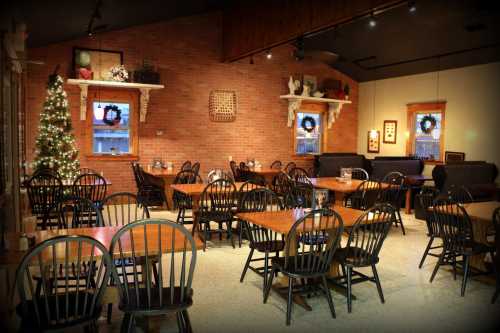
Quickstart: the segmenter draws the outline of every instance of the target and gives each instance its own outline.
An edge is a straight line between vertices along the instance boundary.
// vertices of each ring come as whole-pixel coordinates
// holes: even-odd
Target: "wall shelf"
[[[297,95],[281,95],[279,99],[284,99],[288,100],[288,117],[287,126],[292,127],[296,112],[300,110],[301,105],[303,101],[318,103],[324,103],[328,104],[328,110],[327,127],[330,128],[335,121],[339,116],[342,108],[344,104],[351,104],[352,102],[348,100],[343,100],[324,98],[313,97]]]
[[[108,81],[92,80],[72,79],[68,79],[67,83],[71,85],[78,85],[80,88],[80,120],[86,120],[87,104],[88,86],[97,86],[114,88],[137,89],[140,91],[140,121],[145,122],[149,100],[149,92],[152,90],[164,89],[164,85],[151,84],[135,83],[124,82]]]

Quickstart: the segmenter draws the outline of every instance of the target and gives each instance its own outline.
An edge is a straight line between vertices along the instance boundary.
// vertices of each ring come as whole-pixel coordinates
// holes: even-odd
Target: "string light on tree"
[[[69,180],[73,180],[76,176],[80,167],[78,156],[78,151],[75,145],[75,138],[72,132],[72,124],[68,106],[67,95],[63,88],[63,79],[55,73],[49,76],[47,95],[40,117],[40,123],[38,129],[38,136],[36,140],[36,156],[31,167],[35,170],[46,168],[54,169],[62,179]]]

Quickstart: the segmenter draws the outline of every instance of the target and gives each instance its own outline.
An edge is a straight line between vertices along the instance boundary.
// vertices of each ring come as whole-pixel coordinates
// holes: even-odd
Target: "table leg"
[[[173,195],[173,190],[171,187],[172,184],[174,179],[169,177],[170,178],[163,178],[165,183],[165,190],[164,190],[168,206],[171,209],[169,210],[174,210]]]
[[[408,187],[407,192],[406,190],[405,203],[405,213],[407,214],[411,214],[411,187]]]
[[[192,198],[192,209],[193,219],[192,236],[194,236],[196,231],[197,231],[199,223],[199,202],[200,196],[198,195],[193,195]]]

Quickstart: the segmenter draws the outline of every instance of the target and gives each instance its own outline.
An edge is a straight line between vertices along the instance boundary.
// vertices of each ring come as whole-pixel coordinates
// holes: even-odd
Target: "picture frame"
[[[379,153],[380,151],[380,131],[377,130],[376,133],[377,134],[373,137],[371,137],[370,132],[372,131],[368,131],[367,140],[367,152],[370,153]]]
[[[123,52],[121,51],[87,48],[77,47],[73,47],[72,60],[72,64],[73,74],[75,78],[97,80],[108,80],[107,75],[108,72],[111,67],[119,65],[123,65]]]
[[[463,152],[457,152],[449,151],[445,151],[445,162],[446,164],[452,162],[450,163],[459,162],[465,161],[465,153]]]
[[[397,138],[397,121],[395,120],[384,120],[383,129],[383,143],[388,144],[396,144]]]
[[[313,210],[316,209],[328,208],[329,204],[329,190],[325,189],[316,189],[316,187],[313,191],[312,202],[312,207],[311,207]]]

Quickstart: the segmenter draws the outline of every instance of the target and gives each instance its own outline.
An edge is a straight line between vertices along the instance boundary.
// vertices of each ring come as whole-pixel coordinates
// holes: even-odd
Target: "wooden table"
[[[500,206],[500,201],[490,201],[484,202],[467,203],[463,205],[470,217],[475,241],[485,244],[488,244],[487,234],[493,227],[492,217],[494,210]],[[482,271],[487,271],[485,264],[485,254],[471,257],[470,265]]]
[[[248,222],[285,235],[285,239],[291,228],[295,222],[304,216],[304,209],[292,209],[294,210],[272,211],[260,212],[238,213],[235,215],[239,218]],[[344,227],[352,227],[359,217],[364,213],[363,211],[341,206],[335,206],[331,207],[342,217]],[[311,308],[307,303],[300,295],[295,295],[293,301],[310,312]],[[328,276],[333,278],[339,276],[339,264],[332,264]],[[288,285],[288,280],[286,279],[273,285],[273,289],[279,290]],[[290,252],[294,251],[294,249],[290,248]]]
[[[91,228],[80,228],[53,230],[36,231],[28,234],[30,236],[35,236],[36,244],[59,235],[80,235],[89,236],[99,241],[108,249],[110,248],[111,240],[120,227],[95,227]],[[7,233],[6,237],[8,245],[8,249],[5,253],[0,253],[0,267],[7,269],[7,281],[6,286],[10,293],[11,307],[12,307],[14,295],[14,287],[9,280],[12,275],[15,282],[15,271],[23,258],[27,251],[19,251],[18,248],[20,233]],[[148,249],[154,249],[158,239],[158,225],[149,225],[146,230],[148,237]],[[107,287],[103,299],[103,304],[112,303],[116,303],[118,299],[116,288]],[[161,236],[163,245],[172,245],[172,229],[168,230],[163,226]],[[184,247],[184,237],[181,237],[180,233],[176,231],[174,247],[175,251],[181,251]],[[90,247],[83,245],[81,255],[83,260],[90,258]],[[143,244],[136,241],[134,249],[137,255],[141,255],[143,248]],[[125,253],[131,252],[130,245],[123,237],[122,248]],[[135,237],[136,240],[143,240],[143,228],[133,231],[141,234],[141,237]],[[201,249],[204,245],[199,239],[195,239],[197,249]],[[76,260],[78,253],[70,249],[69,256]],[[60,247],[61,254],[65,252],[65,247]],[[115,254],[119,254],[119,249],[116,248]]]
[[[412,193],[411,186],[416,185],[422,185],[425,181],[429,181],[434,179],[427,177],[429,176],[421,175],[409,175],[405,177],[405,184],[407,187],[407,189],[405,197],[405,213],[407,214],[411,214],[411,201]]]
[[[269,167],[265,168],[256,168],[250,169],[250,171],[256,174],[260,175],[264,177],[268,185],[271,185],[274,177],[279,174],[282,170],[280,169],[267,168]]]
[[[196,230],[198,226],[198,222],[199,202],[201,195],[208,184],[202,184],[196,183],[198,184],[172,184],[171,186],[172,190],[178,191],[182,193],[191,197],[192,199],[193,223],[192,234],[194,235]],[[237,192],[244,183],[245,182],[235,182],[234,184]]]
[[[172,184],[175,179],[176,175],[178,174],[179,170],[169,169],[156,169],[154,168],[147,172],[164,180],[164,190],[168,205],[172,210],[174,206],[173,201],[173,190],[171,187]]]
[[[360,180],[354,179],[348,182],[343,182],[339,181],[336,177],[322,177],[320,178],[311,178],[311,182],[314,187],[318,188],[327,189],[335,192],[335,204],[337,207],[343,205],[344,199],[346,195],[355,192],[360,184],[364,181]],[[383,189],[389,186],[387,183],[381,183],[381,188]]]

